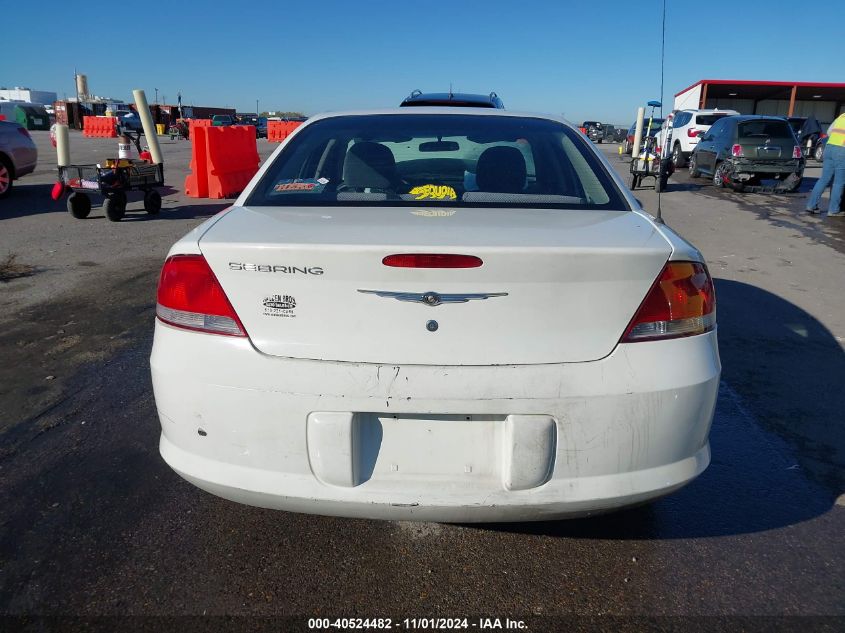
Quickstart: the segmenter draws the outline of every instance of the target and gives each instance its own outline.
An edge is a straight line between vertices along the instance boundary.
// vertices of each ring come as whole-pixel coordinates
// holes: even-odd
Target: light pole
[[[155,92],[155,103],[158,104],[158,88],[154,88]]]
[[[256,116],[260,116],[259,105],[259,99],[256,99]]]

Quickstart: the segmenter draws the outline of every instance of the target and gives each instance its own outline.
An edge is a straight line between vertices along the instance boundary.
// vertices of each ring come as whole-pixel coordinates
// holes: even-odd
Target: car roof
[[[739,114],[736,110],[730,109],[726,109],[715,108],[711,109],[683,109],[675,111],[677,112],[687,112],[695,114],[726,114],[731,115],[731,113],[735,113]]]
[[[399,107],[406,107],[411,106],[420,107],[440,105],[454,107],[476,107],[504,109],[504,105],[496,93],[492,92],[488,95],[468,93],[423,93],[420,91],[416,90],[403,100]]]
[[[774,121],[787,122],[785,118],[781,116],[761,115],[735,115],[730,117],[728,117],[737,121],[762,120],[770,120]]]
[[[431,115],[456,116],[492,116],[543,119],[557,122],[573,129],[578,129],[572,122],[555,115],[532,112],[521,112],[485,107],[465,107],[457,108],[449,106],[419,106],[415,107],[382,108],[378,109],[326,112],[315,115],[306,120],[310,122],[328,118],[352,116],[382,115],[413,116],[426,114]]]

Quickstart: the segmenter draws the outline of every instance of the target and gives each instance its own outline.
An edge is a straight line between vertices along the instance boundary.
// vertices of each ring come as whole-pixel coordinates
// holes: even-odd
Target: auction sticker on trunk
[[[295,318],[296,299],[290,295],[273,294],[264,298],[263,302],[264,310],[263,315],[268,316],[287,318]]]

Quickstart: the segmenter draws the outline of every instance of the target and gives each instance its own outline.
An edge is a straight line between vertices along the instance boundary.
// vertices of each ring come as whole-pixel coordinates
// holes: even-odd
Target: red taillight
[[[668,262],[664,268],[635,315],[622,338],[622,342],[632,342],[690,336],[703,333],[712,330],[715,325],[715,294],[713,284],[705,265],[701,263],[691,262]]]
[[[23,135],[28,138],[32,138],[29,132],[26,128],[21,127],[17,127],[18,131]]]
[[[167,259],[162,269],[158,288],[156,313],[159,319],[173,326],[204,332],[234,336],[246,336],[243,326],[214,274],[202,255],[176,255]]]
[[[742,146],[739,144],[734,144],[731,149],[731,153],[733,157],[743,157],[744,155]]]
[[[803,154],[800,146],[796,145],[795,147],[794,145],[793,151],[792,158],[797,159],[803,158]]]
[[[687,133],[688,137],[693,138],[699,135],[701,131],[694,128],[689,128],[688,130],[687,128]]]
[[[484,263],[481,259],[477,257],[469,255],[449,254],[415,254],[397,254],[389,255],[383,258],[382,263],[387,266],[409,268],[472,268],[479,267]]]

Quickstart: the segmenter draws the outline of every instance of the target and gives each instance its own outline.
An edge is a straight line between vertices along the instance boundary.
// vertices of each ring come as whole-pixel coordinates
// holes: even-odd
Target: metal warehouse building
[[[813,116],[822,123],[832,122],[837,115],[845,111],[845,83],[778,82],[704,79],[675,94],[674,109],[694,109],[709,108],[732,109],[744,114],[754,114],[780,116]]]
[[[32,90],[28,88],[24,88],[16,87],[10,90],[4,87],[0,89],[0,100],[16,101],[27,102],[45,105],[51,105],[57,100],[57,96],[56,92],[46,91]]]

